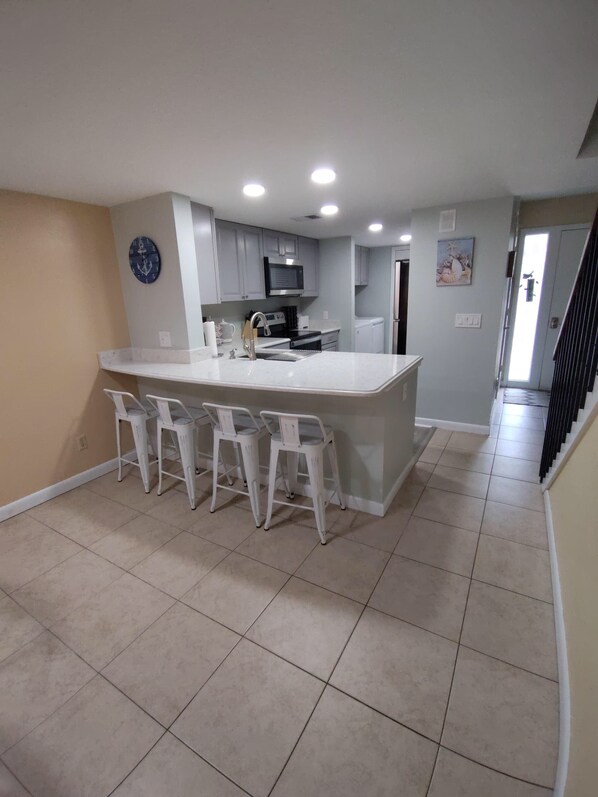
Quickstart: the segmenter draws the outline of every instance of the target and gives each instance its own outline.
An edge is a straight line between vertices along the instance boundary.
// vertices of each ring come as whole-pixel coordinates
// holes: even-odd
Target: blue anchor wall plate
[[[150,284],[156,281],[160,273],[161,267],[161,261],[159,252],[155,243],[149,238],[145,236],[139,236],[132,241],[129,250],[129,261],[131,269],[135,277],[141,282],[146,284]]]

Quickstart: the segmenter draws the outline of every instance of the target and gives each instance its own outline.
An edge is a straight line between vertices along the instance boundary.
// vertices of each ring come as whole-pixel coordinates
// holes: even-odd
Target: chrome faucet
[[[256,360],[255,343],[253,332],[256,320],[263,322],[265,336],[270,336],[271,332],[269,325],[264,313],[258,311],[252,315],[249,321],[249,335],[250,333],[249,343],[246,338],[243,341],[243,348],[248,354],[250,360]]]

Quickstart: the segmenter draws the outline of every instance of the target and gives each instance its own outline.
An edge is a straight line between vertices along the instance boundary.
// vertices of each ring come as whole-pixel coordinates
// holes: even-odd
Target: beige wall
[[[592,223],[598,204],[598,192],[589,194],[576,195],[539,200],[527,201],[522,201],[520,205],[519,227],[523,229],[527,228],[556,226],[560,225]]]
[[[596,754],[596,740],[598,725],[598,448],[598,416],[549,490],[555,534],[565,620],[571,696],[571,742],[566,797],[588,797],[597,793],[598,775],[598,758]]]
[[[48,486],[114,457],[114,415],[100,388],[119,384],[98,368],[96,351],[127,346],[129,339],[109,212],[107,208],[0,190],[0,377],[2,398],[0,416],[0,506]],[[82,433],[87,436],[89,449],[79,452],[74,438]],[[130,380],[119,383],[131,386]]]

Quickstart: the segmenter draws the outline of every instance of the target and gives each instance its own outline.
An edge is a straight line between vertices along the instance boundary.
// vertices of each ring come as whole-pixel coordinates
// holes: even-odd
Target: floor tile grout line
[[[327,683],[326,687],[334,690],[342,694],[347,697],[406,730],[435,745],[440,747],[440,741],[435,739],[412,727],[386,713],[379,708],[371,705],[367,703],[362,699],[347,691],[336,684],[331,683]]]
[[[509,773],[486,764],[481,763],[459,751],[445,745],[441,744],[438,746],[440,747],[483,768],[516,781],[542,789],[546,790],[550,792],[550,797],[553,797],[552,792],[553,786],[547,786],[543,784],[516,776]]]
[[[502,540],[505,542],[523,546],[523,547],[548,552],[548,547],[543,547],[536,545],[532,545],[528,543],[522,542],[505,537],[503,537],[483,531],[479,531],[483,536],[494,539]]]
[[[4,753],[0,754],[0,759],[3,765],[12,776],[19,784],[22,787],[26,794],[32,797],[32,794],[27,788],[17,775],[11,768],[7,762],[3,759]],[[10,797],[10,795],[6,796]]]
[[[539,602],[546,605],[550,606],[554,606],[553,601],[548,601],[529,594],[525,593],[494,583],[484,580],[478,577],[472,576],[470,580],[489,586],[497,588],[502,590],[522,597],[526,597]]]
[[[150,748],[135,765],[117,784],[105,797],[111,797],[124,782],[140,765],[149,755],[169,731],[165,730],[156,741]]]
[[[550,678],[550,677],[513,663],[504,659],[476,648],[471,645],[460,642],[459,647],[479,654],[499,662],[515,669],[543,679],[544,680],[558,685],[559,683],[558,678]]]
[[[174,739],[190,751],[201,760],[225,778],[229,782],[249,797],[255,797],[248,792],[248,791],[215,765],[202,755],[185,741],[175,734],[172,730],[168,729],[166,733],[170,734]],[[111,795],[107,796],[111,797]]]
[[[459,635],[451,678],[442,724],[438,741],[439,745],[436,752],[436,756],[430,779],[426,793],[426,797],[429,793],[438,761],[440,746],[443,737],[450,706],[460,648],[461,648],[461,640],[471,591],[472,577],[469,581],[467,596],[465,602]],[[473,562],[475,568],[475,563],[479,546],[480,535],[478,535]],[[482,526],[486,508],[486,503],[485,501],[480,526],[480,532]],[[493,459],[492,466],[494,463],[494,454]]]

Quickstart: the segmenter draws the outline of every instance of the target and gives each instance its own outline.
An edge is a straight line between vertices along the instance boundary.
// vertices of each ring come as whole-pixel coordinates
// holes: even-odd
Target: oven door
[[[322,351],[322,337],[320,333],[316,335],[296,340],[291,340],[290,349]]]
[[[276,260],[272,258],[264,257],[266,294],[268,296],[299,296],[303,295],[304,285],[303,266],[295,263],[291,260]]]

